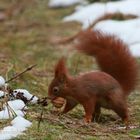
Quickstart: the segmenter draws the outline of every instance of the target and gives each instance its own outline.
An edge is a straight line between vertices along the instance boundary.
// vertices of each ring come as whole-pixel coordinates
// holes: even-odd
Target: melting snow
[[[129,45],[130,50],[134,56],[139,57],[140,57],[140,17],[139,19],[140,13],[140,0],[123,0],[121,1],[112,2],[102,3],[93,3],[86,6],[76,8],[76,11],[72,14],[68,16],[66,16],[63,20],[64,22],[73,21],[77,21],[83,24],[83,29],[85,29],[86,28],[99,18],[103,16],[108,13],[114,13],[119,12],[125,14],[130,14],[138,16],[138,18],[136,19],[127,20],[123,21],[107,20],[101,21],[96,24],[94,28],[110,34],[114,34],[120,38],[126,43]]]
[[[0,78],[0,87],[5,85],[5,80],[1,75]]]
[[[14,91],[14,92],[15,97],[18,92],[20,92],[24,94],[22,95],[28,99],[26,100],[29,100],[33,97],[33,99],[29,102],[34,103],[36,103],[38,99],[35,95],[34,98],[33,95],[29,93],[30,92],[24,89],[17,89],[15,90]]]
[[[82,3],[80,4],[84,4],[87,2],[84,0],[50,0],[48,4],[49,6],[49,7],[53,8],[62,7],[67,7],[75,4]]]
[[[14,119],[11,121],[11,125],[5,127],[1,130],[0,131],[0,140],[7,140],[16,137],[21,134],[29,127],[32,123],[24,118],[25,113],[25,109],[27,109],[26,105],[25,104],[22,100],[18,99],[14,99],[14,100],[7,101],[7,104],[4,100],[4,102],[0,109],[3,109],[0,112],[0,119]],[[31,103],[36,103],[38,99],[36,96],[34,96],[27,91],[28,90],[22,89],[17,89],[16,91],[15,89],[13,94],[15,95],[19,92],[23,93],[24,97],[26,97],[28,101],[29,100],[33,97],[33,101],[32,99]],[[2,87],[6,87],[5,81],[3,77],[1,75],[0,78],[0,86]],[[0,97],[4,97],[7,93],[1,90],[0,93]],[[9,98],[5,98],[5,100],[7,99]],[[1,100],[3,100],[2,98]]]
[[[96,24],[93,30],[100,30],[106,33],[112,34],[117,36],[121,39],[130,46],[129,47],[129,48],[133,55],[137,57],[140,57],[140,20],[139,18],[137,19],[124,21],[120,21],[108,20],[102,21]]]
[[[32,123],[24,118],[20,116],[18,116],[11,121],[11,126],[4,127],[4,129],[0,131],[0,140],[5,140],[13,138],[21,134],[22,134],[22,132],[26,130],[26,128],[30,126]]]
[[[124,0],[120,1],[113,2],[101,3],[94,3],[81,8],[77,8],[79,9],[75,11],[76,12],[70,15],[65,17],[64,20],[65,21],[77,21],[83,24],[83,28],[87,28],[90,25],[96,20],[100,17],[108,13],[112,13],[119,12],[125,14],[131,14],[135,15],[140,16],[140,1],[138,0]]]

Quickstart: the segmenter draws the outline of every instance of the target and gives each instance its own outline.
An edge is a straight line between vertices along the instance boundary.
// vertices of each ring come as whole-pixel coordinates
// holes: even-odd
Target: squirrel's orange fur
[[[66,99],[66,104],[63,113],[66,113],[73,108],[79,103],[84,107],[85,113],[85,121],[90,122],[95,116],[99,116],[100,112],[100,108],[102,107],[113,110],[125,121],[128,122],[128,112],[126,98],[131,92],[135,88],[137,79],[137,66],[135,58],[131,54],[128,49],[128,46],[119,39],[114,36],[110,35],[97,31],[93,31],[87,30],[88,31],[83,31],[79,37],[78,43],[76,44],[75,48],[80,51],[88,55],[94,56],[96,59],[98,64],[102,71],[90,72],[80,75],[74,77],[69,75],[67,68],[66,69],[64,58],[60,59],[55,69],[55,76],[49,87],[49,95],[51,98],[62,97]]]

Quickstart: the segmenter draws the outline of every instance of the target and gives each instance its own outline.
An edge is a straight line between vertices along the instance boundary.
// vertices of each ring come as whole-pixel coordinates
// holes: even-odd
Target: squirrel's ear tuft
[[[65,81],[67,77],[67,69],[65,65],[65,59],[67,58],[63,57],[58,61],[58,62],[55,68],[55,76],[56,78],[60,78],[61,81]]]

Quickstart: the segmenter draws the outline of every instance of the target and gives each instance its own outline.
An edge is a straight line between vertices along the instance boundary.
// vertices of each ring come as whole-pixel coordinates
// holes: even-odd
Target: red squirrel
[[[65,65],[65,59],[63,58],[60,59],[55,68],[55,74],[54,78],[49,86],[48,94],[52,99],[52,103],[57,97],[61,97],[66,99],[66,104],[63,113],[66,113],[75,107],[78,103],[82,105],[84,109],[85,113],[85,122],[90,123],[95,116],[99,116],[101,107],[112,110],[118,114],[127,125],[129,115],[128,117],[127,97],[134,89],[136,85],[137,81],[137,70],[138,72],[137,64],[135,58],[131,54],[127,45],[123,41],[112,35],[109,35],[99,31],[94,31],[86,30],[81,33],[77,42],[74,47],[79,51],[88,55],[95,57],[98,64],[101,70],[102,71],[89,72],[76,76],[71,76],[68,71]]]

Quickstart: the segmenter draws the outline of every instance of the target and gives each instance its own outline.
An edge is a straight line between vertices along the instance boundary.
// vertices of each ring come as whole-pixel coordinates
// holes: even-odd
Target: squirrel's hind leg
[[[129,121],[128,110],[126,101],[121,101],[123,102],[117,102],[119,103],[112,106],[114,111],[120,116],[122,120],[125,124],[126,125],[126,129],[128,129],[129,128],[128,119]]]
[[[95,109],[95,111],[92,115],[93,119],[92,117],[92,121],[94,121],[98,122],[100,118],[101,110],[101,109],[100,105],[96,104]]]

